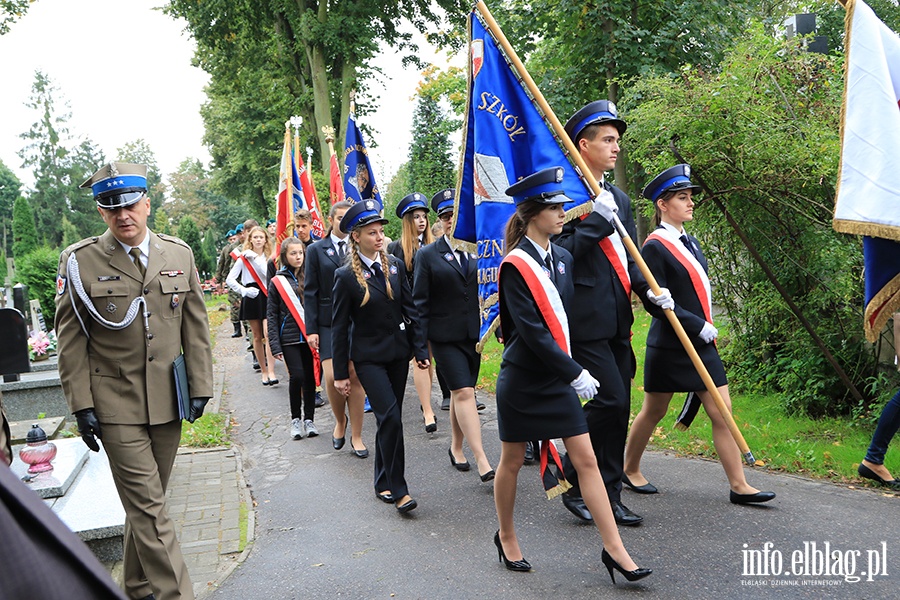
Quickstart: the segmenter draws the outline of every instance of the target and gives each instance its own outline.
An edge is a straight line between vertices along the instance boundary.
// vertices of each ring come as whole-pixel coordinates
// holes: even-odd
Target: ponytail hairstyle
[[[353,237],[352,233],[348,236],[350,245],[349,259],[348,259],[350,267],[358,283],[365,293],[360,306],[364,306],[368,301],[370,297],[370,292],[363,273],[362,262],[359,255],[359,246],[357,240]],[[392,301],[394,297],[390,281],[389,266],[389,262],[386,252],[382,250],[379,257],[386,284],[386,289],[388,296]]]
[[[675,195],[678,190],[671,190],[673,191],[668,191],[660,195],[653,204],[654,208],[654,214],[651,218],[651,226],[655,229],[662,223],[662,212],[659,206],[659,201],[667,201]]]
[[[415,224],[414,215],[415,211],[423,209],[419,208],[407,212],[402,219],[402,230],[400,244],[403,251],[405,265],[408,271],[412,273],[414,255],[419,250],[418,235],[417,228]],[[423,246],[431,243],[435,240],[429,225],[425,230],[422,235]],[[426,223],[427,221],[427,211],[426,213]]]
[[[287,261],[287,254],[292,246],[297,245],[302,246],[302,254],[304,258],[304,264],[306,259],[306,245],[298,238],[290,236],[282,242],[278,259],[281,267],[291,269],[298,282],[299,289],[298,291],[301,298],[304,289],[305,277],[305,269],[302,264],[297,270],[290,267]]]
[[[331,221],[335,214],[338,209],[349,209],[352,205],[352,203],[346,200],[342,200],[333,204],[330,209],[327,218]],[[326,238],[330,236],[333,230],[333,227],[330,223],[324,235]]]
[[[511,216],[506,226],[505,239],[505,254],[507,254],[519,245],[525,235],[529,223],[541,212],[550,205],[535,201],[527,200],[517,205],[515,213]]]

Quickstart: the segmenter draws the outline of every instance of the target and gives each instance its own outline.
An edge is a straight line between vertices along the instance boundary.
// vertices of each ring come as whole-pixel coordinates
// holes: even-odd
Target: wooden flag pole
[[[491,14],[484,1],[480,0],[476,5],[476,9],[480,12],[488,28],[492,33],[513,65],[537,104],[563,144],[566,150],[595,196],[600,194],[601,187],[585,163],[581,155],[512,47]],[[747,464],[752,466],[756,464],[756,460],[733,418],[731,411],[726,405],[714,382],[673,310],[664,310],[666,316],[723,417]],[[660,295],[660,288],[655,278],[617,215],[614,215],[613,223],[626,248],[648,283],[654,295]]]

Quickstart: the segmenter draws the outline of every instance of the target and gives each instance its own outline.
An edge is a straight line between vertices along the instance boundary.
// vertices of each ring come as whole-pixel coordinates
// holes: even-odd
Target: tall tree
[[[178,237],[190,246],[195,257],[195,262],[199,272],[208,271],[206,268],[208,261],[204,254],[200,232],[196,223],[190,216],[185,216],[180,221],[178,227]]]
[[[9,254],[12,249],[12,232],[11,227],[14,203],[20,194],[21,188],[21,182],[15,174],[0,160],[0,249]]]
[[[450,157],[451,144],[449,135],[454,123],[448,120],[444,111],[433,97],[426,95],[418,95],[413,116],[412,132],[413,136],[409,156],[409,163],[411,188],[408,193],[414,190],[424,193],[430,197],[439,190],[454,186],[455,180],[453,163]]]
[[[13,212],[12,227],[14,240],[12,249],[14,258],[18,260],[35,250],[39,245],[39,240],[34,215],[29,202],[25,197],[20,196],[15,202]]]
[[[132,142],[129,142],[117,149],[117,161],[147,165],[147,183],[148,193],[151,203],[151,220],[156,210],[164,203],[166,189],[162,179],[155,154],[146,141],[140,138]]]
[[[214,208],[207,201],[207,193],[209,182],[209,176],[199,159],[189,158],[182,161],[177,171],[169,175],[169,180],[171,187],[171,199],[166,205],[166,211],[171,219],[180,223],[186,217],[190,217],[195,225],[204,230],[208,228],[211,222],[210,215]]]

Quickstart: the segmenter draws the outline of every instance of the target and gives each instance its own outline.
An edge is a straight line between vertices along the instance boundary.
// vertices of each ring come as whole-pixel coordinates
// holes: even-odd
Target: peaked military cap
[[[573,142],[575,142],[579,134],[587,127],[591,125],[608,124],[615,126],[620,135],[624,135],[627,128],[625,121],[620,119],[615,104],[607,100],[599,100],[588,104],[574,114],[566,123],[564,128]]]
[[[411,211],[418,209],[422,209],[427,212],[429,211],[426,197],[422,194],[418,192],[414,192],[404,197],[403,197],[396,208],[396,214],[398,218],[402,218],[406,214]]]
[[[437,214],[439,216],[449,211],[454,211],[455,188],[449,188],[438,192],[431,198],[431,207]]]
[[[341,232],[348,233],[353,229],[376,222],[384,224],[389,221],[381,215],[382,205],[374,199],[368,199],[353,204],[345,213],[340,223]]]
[[[689,164],[679,164],[664,171],[654,178],[643,190],[642,195],[646,198],[654,202],[663,194],[667,192],[691,189],[699,192],[701,190],[700,186],[692,184],[690,177],[691,169]]]
[[[570,202],[569,198],[565,196],[562,184],[564,171],[562,167],[551,167],[537,172],[521,179],[505,191],[506,195],[512,197],[517,205],[527,201],[534,201],[545,204],[558,204]]]
[[[147,165],[118,162],[111,162],[99,169],[88,179],[78,187],[83,188],[90,188],[98,207],[109,209],[114,209],[130,206],[136,203],[143,197],[147,190]]]

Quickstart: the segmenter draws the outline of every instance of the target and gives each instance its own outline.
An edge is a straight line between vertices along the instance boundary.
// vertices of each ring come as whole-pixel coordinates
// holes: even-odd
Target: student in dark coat
[[[366,390],[377,424],[374,473],[375,494],[380,500],[394,504],[399,513],[406,513],[416,508],[417,502],[410,496],[405,477],[405,455],[402,421],[402,405],[406,384],[410,357],[415,356],[418,369],[429,369],[430,361],[402,262],[384,252],[383,224],[388,221],[380,216],[381,205],[373,200],[365,200],[352,206],[341,221],[342,230],[349,233],[350,245],[348,264],[335,271],[332,343],[335,388],[345,395],[350,394],[349,364],[352,359],[361,384]]]
[[[346,430],[349,423],[351,452],[358,458],[366,458],[370,453],[362,441],[362,429],[364,414],[365,391],[359,383],[352,361],[349,366],[349,376],[352,385],[350,395],[344,395],[335,389],[332,362],[332,295],[335,271],[344,264],[349,247],[349,237],[338,226],[352,203],[345,201],[333,204],[327,218],[329,226],[323,239],[308,246],[304,271],[304,304],[309,346],[319,352],[321,362],[323,383],[335,420],[332,441],[334,450],[342,449],[346,440]]]
[[[627,552],[619,535],[588,435],[588,427],[578,398],[593,398],[599,383],[571,357],[567,311],[573,295],[572,256],[565,249],[550,243],[550,236],[561,232],[565,217],[563,204],[569,201],[561,187],[563,168],[549,168],[524,178],[505,191],[516,202],[516,211],[506,228],[506,256],[500,268],[499,283],[500,318],[505,344],[496,390],[499,433],[502,444],[501,457],[495,481],[495,503],[500,527],[494,540],[500,558],[511,571],[528,571],[532,566],[522,557],[513,520],[518,473],[523,463],[526,443],[530,440],[562,438],[571,461],[579,474],[583,497],[594,517],[604,543],[601,559],[614,581],[613,569],[618,570],[630,581],[646,577],[651,570],[638,568]]]
[[[448,235],[442,235],[438,240],[422,249],[416,255],[413,295],[422,326],[438,365],[451,390],[450,420],[451,424],[451,445],[449,449],[450,465],[461,471],[468,471],[470,466],[463,453],[463,438],[467,441],[475,457],[480,478],[485,483],[496,476],[482,446],[481,424],[476,405],[475,391],[480,365],[480,355],[476,350],[479,331],[479,319],[477,269],[477,255],[451,248]],[[432,199],[432,207],[445,225],[444,230],[449,232],[454,212],[454,189],[440,191]]]
[[[684,224],[693,220],[693,192],[699,188],[690,182],[690,165],[681,164],[666,170],[651,181],[642,192],[654,204],[659,227],[647,238],[642,253],[647,264],[660,286],[665,286],[671,291],[675,313],[693,344],[729,409],[731,404],[726,375],[715,345],[718,333],[713,324],[711,291],[707,275],[708,265],[697,239],[685,233]],[[714,446],[730,483],[730,502],[737,504],[761,503],[773,500],[774,492],[762,492],[748,484],[743,470],[740,451],[716,405],[667,319],[654,316],[648,333],[644,377],[645,399],[640,412],[633,422],[625,456],[625,473],[633,485],[642,487],[651,486],[640,471],[640,460],[652,433],[667,411],[674,392],[696,392],[712,423]]]

